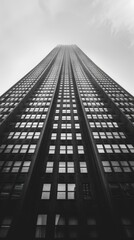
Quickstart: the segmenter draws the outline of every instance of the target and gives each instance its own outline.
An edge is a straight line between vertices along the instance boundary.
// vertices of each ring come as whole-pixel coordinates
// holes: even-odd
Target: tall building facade
[[[97,66],[76,46],[57,46],[34,68],[25,76],[4,94],[0,98],[0,204],[0,239],[30,239],[44,239],[49,240],[62,239],[67,240],[71,239],[86,240],[90,239],[111,240],[119,239],[123,240],[134,239],[134,98]]]

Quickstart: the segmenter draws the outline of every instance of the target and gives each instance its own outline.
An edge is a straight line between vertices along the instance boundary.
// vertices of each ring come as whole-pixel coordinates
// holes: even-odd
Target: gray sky
[[[0,94],[4,93],[5,91],[21,78],[37,64],[58,44],[76,44],[100,67],[116,81],[132,94],[134,95],[134,20],[134,0],[0,0]]]

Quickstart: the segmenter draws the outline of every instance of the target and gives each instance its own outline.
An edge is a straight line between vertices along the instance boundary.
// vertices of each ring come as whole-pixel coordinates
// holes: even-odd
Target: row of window
[[[70,123],[61,123],[61,129],[71,129],[73,125]],[[54,123],[53,125],[53,129],[56,129],[60,127],[60,123],[58,127],[58,123]],[[80,127],[79,123],[75,123],[74,126],[76,129],[80,129]]]
[[[45,119],[46,118],[46,114],[22,114],[21,117],[21,119]]]
[[[0,195],[0,199],[8,199],[10,197],[13,199],[18,199],[20,197],[24,184],[22,183],[14,183],[16,184],[9,182],[11,183],[5,183],[1,188]]]
[[[8,136],[8,139],[39,139],[40,133],[41,132],[10,132]]]
[[[93,128],[118,128],[119,127],[117,122],[89,122],[90,127]]]
[[[6,173],[10,173],[8,172],[15,173],[16,173],[20,171],[20,172],[25,173],[29,171],[29,169],[31,162],[29,161],[23,161],[25,162],[17,161],[9,161],[3,162],[5,161],[0,161],[0,166],[1,172]]]
[[[102,161],[102,162],[104,169],[105,172],[114,172],[112,171],[117,172],[127,172],[125,173],[129,172],[127,173],[134,171],[134,161]]]
[[[92,112],[90,113],[95,112],[95,113],[100,112],[104,112],[102,113],[108,112],[108,108],[99,108],[95,107],[93,108],[89,108],[85,107],[85,110],[87,113]]]
[[[2,144],[0,147],[0,153],[16,153],[14,154],[19,153],[34,153],[36,148],[36,144],[21,144],[23,145],[19,144],[14,144],[16,145],[11,144],[5,145],[7,144]]]
[[[72,200],[76,199],[76,184],[74,183],[58,183],[57,186],[57,190],[56,197],[59,201],[59,199],[64,200]],[[88,183],[82,183],[81,188],[82,186],[82,194],[83,200],[91,200],[93,198],[92,193],[90,187]],[[42,189],[41,199],[43,200],[47,200],[50,199],[51,195],[51,191],[52,185],[51,183],[44,183]]]
[[[123,132],[93,132],[93,135],[94,139],[125,139],[126,138]]]
[[[72,116],[70,115],[62,115],[61,118],[62,121],[71,121],[72,120]],[[54,120],[59,120],[60,116],[56,115],[58,116],[55,115]],[[77,115],[75,115],[73,116],[74,120],[79,120]]]
[[[15,124],[15,128],[42,128],[44,124],[44,122],[18,122]]]
[[[96,145],[99,153],[134,153],[134,146],[131,144],[102,144],[104,145],[100,144],[98,144]]]
[[[74,226],[79,224],[78,217],[74,215],[68,216],[64,216],[60,214],[56,214],[55,217],[55,226],[56,226],[60,225],[58,226],[69,225]],[[43,225],[47,225],[47,214],[38,214],[37,219],[37,224],[35,225],[39,226]],[[87,217],[86,222],[87,225],[94,226],[97,224],[96,221],[95,217],[91,215],[92,216]]]
[[[39,112],[37,113],[43,112],[43,113],[48,111],[48,107],[43,107],[45,108],[41,107],[40,108],[38,107],[34,107],[36,108],[30,107],[32,108],[27,108],[26,107],[25,112],[33,112],[31,113],[35,112]],[[49,105],[50,105],[50,104],[49,103]]]
[[[61,133],[60,135],[60,139],[63,140],[72,140],[73,136],[73,134],[71,133]],[[82,140],[82,138],[81,133],[76,133],[75,132],[76,140]],[[56,140],[57,138],[57,133],[52,133],[51,136],[51,140]]]
[[[115,103],[120,109],[122,111],[127,115],[128,112],[132,112],[133,114],[134,110],[134,107],[133,109],[134,103],[132,102],[130,102],[134,100],[129,96],[129,94],[127,93],[120,87],[115,83],[112,82],[112,80],[111,80],[112,86],[104,84],[107,82],[103,80],[104,81],[97,79],[99,80],[96,80],[105,92],[107,92],[108,95]],[[115,98],[112,97],[115,96]]]
[[[58,238],[63,239],[68,236],[69,239],[77,239],[79,236],[79,221],[77,215],[65,216],[63,214],[55,214],[55,218],[54,225],[55,223],[54,234],[54,238]],[[45,238],[46,234],[46,228],[48,220],[48,215],[46,214],[38,214],[37,219],[35,237],[38,238]],[[98,236],[98,231],[96,227],[96,220],[94,216],[87,217],[85,224],[88,226],[86,227],[90,226],[88,229],[88,234],[89,238],[91,238],[96,239]]]
[[[113,116],[110,114],[87,114],[87,118],[90,119],[113,119]]]
[[[59,166],[58,171],[60,173],[73,173],[75,172],[74,163],[75,162],[59,162]],[[53,171],[54,166],[54,162],[47,162],[46,169],[46,173],[52,173]],[[83,173],[87,173],[87,166],[86,162],[79,162],[80,168],[80,172]]]
[[[67,183],[69,184],[65,183],[65,184],[63,183],[59,183],[57,186],[57,199],[74,199],[75,197],[75,192],[76,184],[72,183]],[[43,184],[41,199],[49,199],[50,197],[51,188],[51,184],[48,183],[46,184],[47,183]]]
[[[61,145],[60,148],[59,154],[73,154],[73,145]],[[84,154],[84,147],[82,145],[79,145],[77,146],[78,154]],[[50,145],[49,148],[49,154],[55,154],[55,152],[56,146],[54,145]]]
[[[62,114],[70,114],[71,112],[71,110],[69,109],[62,109]],[[77,110],[75,109],[74,108],[72,112],[75,114],[77,113]],[[57,109],[56,108],[55,113],[59,113],[60,111],[61,110]]]

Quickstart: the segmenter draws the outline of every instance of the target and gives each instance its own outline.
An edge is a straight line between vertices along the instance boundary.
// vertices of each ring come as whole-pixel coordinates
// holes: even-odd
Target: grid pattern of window
[[[6,131],[3,140],[2,138],[2,143],[0,146],[0,152],[2,155],[0,162],[0,173],[2,180],[0,184],[0,199],[16,199],[20,197],[22,191],[30,169],[31,164],[40,136],[42,129],[44,125],[50,104],[52,100],[57,84],[60,68],[59,68],[62,61],[63,52],[62,54],[62,50],[55,61],[56,64],[52,67],[47,75],[31,94],[28,99],[25,103],[22,109],[17,112],[16,119],[10,123],[10,128],[7,128],[7,133]],[[34,84],[39,79],[38,76],[45,71],[44,67],[45,62],[42,62],[39,70],[37,67],[37,72],[36,74],[36,68],[33,74],[36,80],[31,82]],[[19,90],[23,95],[23,90],[27,94],[31,86],[26,84],[24,80],[25,88]],[[49,60],[45,59],[47,65],[51,59],[52,55]],[[9,175],[12,176],[9,182]],[[30,85],[30,82],[28,77],[28,81]],[[57,51],[55,51],[55,55]]]
[[[104,91],[107,95],[118,107],[126,116],[134,125],[134,101],[132,96],[127,92],[118,84],[105,73],[98,67],[79,50],[77,50],[81,57],[81,59],[83,63],[90,73],[95,79],[95,80]]]
[[[95,85],[93,80],[88,78],[82,68],[79,64],[75,64],[75,60],[76,56],[73,54],[70,56],[72,57],[73,67],[74,73],[77,80],[77,84],[80,95],[87,118],[90,127],[93,135],[94,140],[97,142],[96,146],[99,154],[101,154],[102,160],[106,159],[102,163],[105,172],[124,172],[130,173],[134,170],[129,164],[129,160],[133,166],[133,162],[134,144],[130,144],[130,141],[126,133],[122,130],[124,130],[114,111],[108,103],[101,92],[97,89]],[[119,167],[121,162],[125,165],[126,164],[128,165],[123,168]],[[125,160],[122,161],[122,155],[128,154],[128,157],[126,156]],[[110,167],[113,162],[116,162],[116,166],[113,168]],[[111,159],[109,159],[111,154],[114,154]],[[107,110],[107,114],[105,114],[106,108]],[[117,153],[119,158],[117,160]],[[121,157],[119,157],[120,153]]]
[[[89,188],[89,180],[87,164],[85,157],[85,148],[82,136],[82,131],[79,117],[78,112],[77,100],[75,94],[74,87],[74,83],[72,78],[72,74],[68,62],[65,60],[61,75],[59,86],[59,90],[57,95],[57,99],[55,103],[55,107],[53,116],[51,124],[51,129],[50,136],[48,140],[48,154],[46,158],[48,160],[44,164],[44,168],[42,172],[43,176],[43,180],[41,183],[41,202],[44,201],[50,208],[52,202],[56,199],[56,204],[55,208],[61,203],[68,204],[68,200],[71,204],[78,199],[77,195],[81,194],[83,200],[89,201],[93,199]],[[82,179],[79,182],[79,186],[81,190],[81,193],[77,192],[77,183],[76,179],[78,176]],[[55,232],[55,237],[60,236],[57,229]],[[78,230],[79,229],[75,230],[76,235],[78,234]],[[69,221],[71,225],[71,216]],[[65,217],[63,212],[63,218]],[[47,227],[46,229],[46,235],[47,233]],[[36,231],[35,235],[38,233]],[[42,213],[43,215],[43,208]]]
[[[117,212],[117,220],[124,231],[120,237],[125,240],[134,238],[133,210],[134,190],[134,144],[132,134],[130,130],[134,122],[134,100],[129,94],[111,79],[89,59],[76,46],[66,47],[58,46],[36,67],[1,97],[0,98],[0,123],[5,127],[0,140],[0,200],[2,213],[0,217],[0,238],[7,238],[11,226],[14,235],[14,224],[20,227],[24,236],[28,235],[32,239],[107,239],[112,232],[111,238],[115,239],[113,229],[112,221],[108,219],[109,211],[105,212],[105,206],[108,211],[109,205],[109,199],[114,200],[113,215]],[[21,197],[24,202],[24,215],[16,212],[17,206],[19,205]],[[26,228],[24,218],[29,223],[30,227]],[[13,220],[15,215],[19,216],[18,222]],[[117,108],[121,110],[124,114],[118,114]],[[10,118],[5,118],[11,113]],[[129,123],[125,126],[125,121]],[[109,231],[107,234],[106,227]]]
[[[0,123],[2,123],[2,122],[14,109],[23,99],[29,92],[37,82],[41,74],[42,76],[45,71],[47,66],[52,60],[56,55],[58,51],[58,49],[54,49],[52,53],[47,56],[44,60],[31,71],[23,78],[8,91],[3,95],[0,98]]]

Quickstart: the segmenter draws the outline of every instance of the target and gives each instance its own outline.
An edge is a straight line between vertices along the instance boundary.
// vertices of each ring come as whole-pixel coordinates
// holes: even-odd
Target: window
[[[78,120],[78,116],[74,116],[74,119],[75,121]]]
[[[21,162],[17,161],[16,161],[13,166],[12,169],[12,173],[17,173],[19,171],[21,164]]]
[[[27,133],[22,133],[23,136],[19,137],[21,138],[25,138],[26,136],[27,135],[27,139],[32,139],[32,138],[34,134],[34,132],[30,132],[29,131],[28,136]]]
[[[104,153],[105,152],[102,144],[97,144],[97,148],[99,153]]]
[[[80,125],[77,123],[76,122],[75,127],[76,129],[80,129]]]
[[[22,144],[22,148],[21,145],[17,144],[15,145],[14,146],[14,147],[12,151],[12,153],[18,153],[19,151],[21,152],[23,150],[20,151],[20,147],[21,147],[21,149],[25,147],[26,146],[26,150],[27,152],[28,145],[23,145]]]
[[[82,140],[82,138],[81,133],[76,133],[76,139],[78,140]]]
[[[74,173],[74,162],[59,162],[59,173]]]
[[[67,154],[73,154],[73,146],[69,146],[71,145],[67,146]]]
[[[23,166],[21,170],[22,173],[25,173],[29,171],[30,166],[31,162],[29,161],[25,161],[23,164]]]
[[[133,239],[134,237],[134,227],[133,222],[129,217],[125,216],[123,216],[121,220],[122,220],[122,224],[125,230],[125,232],[127,236],[128,239]]]
[[[61,124],[61,128],[64,129],[71,129],[71,124],[67,123],[68,124]]]
[[[72,140],[72,133],[61,133],[61,140]]]
[[[93,136],[95,139],[99,139],[99,135],[98,132],[93,132]]]
[[[67,146],[61,145],[60,148],[60,154],[73,154],[73,146],[69,145]]]
[[[92,193],[91,195],[90,187],[88,183],[83,183],[82,186],[83,194],[83,198],[84,200],[88,200],[92,199]]]
[[[36,148],[36,144],[31,144],[29,147],[28,153],[34,153]]]
[[[46,199],[44,200],[49,199],[50,199],[50,198],[51,184],[47,183],[43,184],[42,192],[41,199]]]
[[[66,154],[66,146],[60,146],[60,154]]]
[[[55,146],[51,145],[49,148],[49,154],[55,154]]]
[[[47,215],[45,214],[39,214],[37,218],[36,230],[35,237],[38,238],[45,238],[46,232],[47,219]]]
[[[108,172],[112,172],[112,170],[109,162],[108,161],[104,161],[102,162],[104,169],[104,171],[110,173]]]
[[[65,231],[66,227],[67,227],[67,228],[69,239],[71,238],[73,239],[78,237],[78,230],[77,228],[78,224],[78,220],[77,216],[63,216],[60,214],[56,214],[55,217],[55,236],[56,240],[58,238],[64,238],[66,237],[65,233],[66,235],[66,229]],[[68,227],[69,225],[69,229]]]
[[[84,147],[81,145],[79,145],[77,146],[78,150],[78,154],[84,154]]]
[[[20,197],[24,184],[22,183],[16,183],[13,189],[12,196],[11,195],[12,199],[18,199]]]
[[[52,133],[51,138],[51,140],[56,140],[57,136],[57,133]]]
[[[52,173],[53,171],[53,167],[54,163],[52,162],[47,162],[46,169],[46,173]]]
[[[53,129],[57,129],[58,128],[58,124],[56,123],[57,124],[53,124]]]
[[[69,200],[75,199],[75,188],[76,188],[75,184],[69,183],[70,184],[66,184],[60,183],[59,185],[58,183],[57,190],[57,199],[71,199]]]
[[[67,173],[74,173],[74,162],[67,162]]]
[[[87,166],[86,162],[80,162],[80,172],[83,173],[87,173]]]
[[[6,238],[12,222],[12,217],[10,216],[8,216],[4,218],[1,224],[0,229],[0,238]]]
[[[133,145],[129,144],[127,144],[127,148],[128,147],[130,152],[133,153],[134,153],[134,149]]]
[[[5,144],[4,144],[0,146],[0,153],[2,153],[6,146]],[[13,145],[12,146],[13,148]]]
[[[61,216],[60,214],[56,214],[55,219],[55,226],[59,225],[63,226],[61,225],[65,225],[65,217]]]

